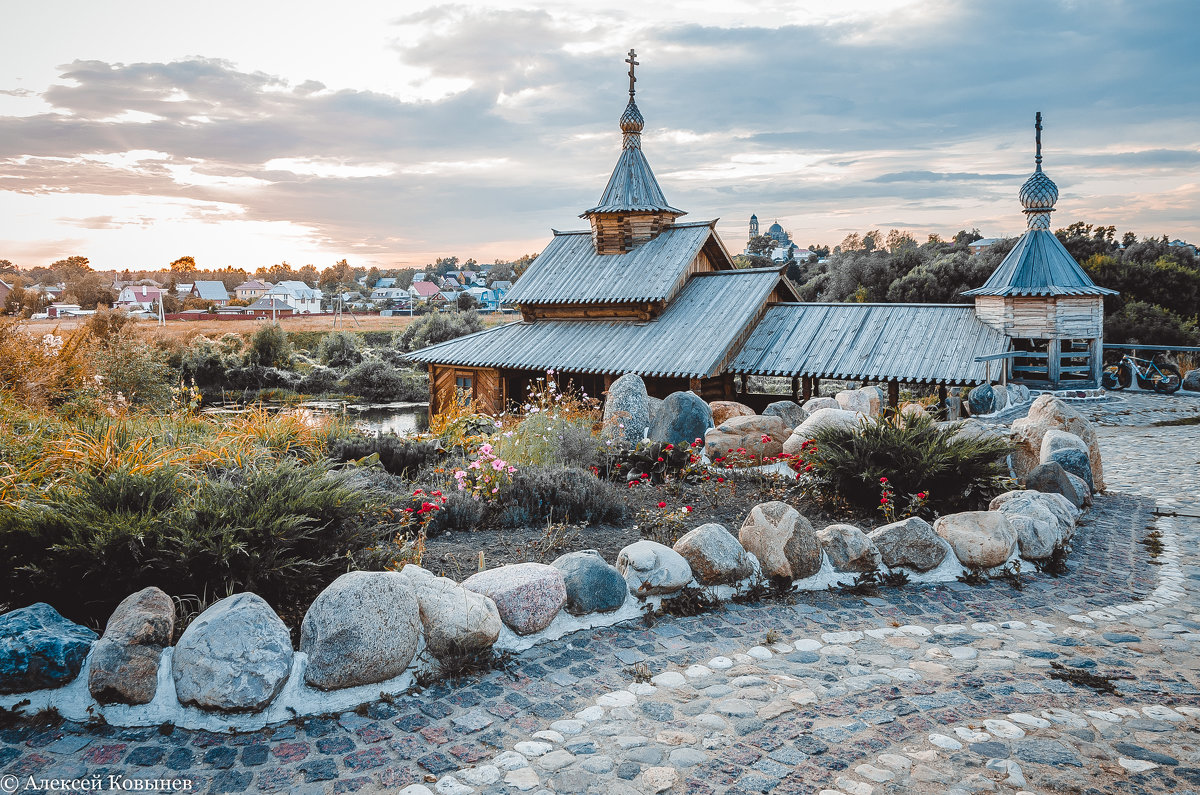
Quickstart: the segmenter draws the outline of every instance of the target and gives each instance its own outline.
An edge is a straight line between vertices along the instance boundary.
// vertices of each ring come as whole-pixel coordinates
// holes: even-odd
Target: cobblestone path
[[[1129,395],[1121,408],[1093,403],[1085,411],[1108,426],[1100,430],[1109,490],[1081,522],[1066,576],[1024,572],[1021,591],[1008,581],[881,590],[875,597],[816,592],[754,605],[732,605],[705,615],[582,632],[523,653],[504,670],[453,687],[442,685],[358,711],[235,736],[177,730],[20,724],[0,730],[0,775],[40,779],[117,775],[137,779],[188,779],[199,792],[401,792],[409,795],[531,792],[684,793],[1080,792],[1085,793],[1200,792],[1200,426],[1146,427],[1145,423],[1188,415],[1168,397]],[[1078,681],[1080,673],[1114,691],[1096,690]]]

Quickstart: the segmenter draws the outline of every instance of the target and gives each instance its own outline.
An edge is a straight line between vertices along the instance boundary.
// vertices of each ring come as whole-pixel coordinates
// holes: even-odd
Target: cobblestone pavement
[[[1200,426],[1130,427],[1177,415],[1169,397],[1131,395],[1122,404],[1079,404],[1095,419],[1126,423],[1100,430],[1109,489],[1080,524],[1068,574],[1058,578],[1025,571],[1020,592],[1010,582],[882,589],[876,597],[816,592],[754,605],[732,605],[700,616],[586,631],[525,652],[503,670],[452,687],[444,685],[351,712],[236,736],[155,728],[131,730],[101,726],[20,724],[0,730],[0,777],[70,778],[188,779],[199,792],[401,792],[409,795],[531,792],[674,793],[1080,792],[1085,793],[1200,792],[1200,551]],[[1118,692],[1104,693],[1067,680],[1081,673]]]

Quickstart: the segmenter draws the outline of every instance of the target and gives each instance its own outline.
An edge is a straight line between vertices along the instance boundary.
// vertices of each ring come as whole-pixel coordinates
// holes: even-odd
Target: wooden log
[[[813,378],[806,376],[802,378],[802,385],[803,393],[802,391],[803,402],[806,402],[813,397]]]
[[[899,381],[895,380],[888,381],[888,406],[894,410],[898,408],[899,400]]]
[[[948,417],[948,407],[947,403],[948,393],[947,387],[945,383],[938,384],[938,393],[939,407],[937,412],[939,420],[945,421]]]
[[[814,377],[811,379],[812,387],[812,397],[820,397],[820,382],[819,378]]]
[[[791,382],[791,386],[792,398],[793,402],[798,402],[799,392],[799,377],[792,377]]]

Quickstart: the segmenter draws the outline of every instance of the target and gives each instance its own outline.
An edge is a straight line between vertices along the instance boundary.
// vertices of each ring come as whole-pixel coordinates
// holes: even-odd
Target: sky
[[[449,255],[489,262],[542,250],[554,229],[584,228],[579,213],[597,202],[621,148],[617,121],[627,99],[626,52],[638,50],[638,104],[647,122],[642,145],[669,202],[693,220],[715,219],[729,249],[741,251],[752,212],[765,227],[777,219],[799,245],[836,244],[850,232],[900,227],[918,236],[976,228],[987,237],[1018,235],[1025,225],[1016,194],[1033,165],[1033,112],[1044,112],[1044,168],[1061,189],[1055,226],[1081,221],[1200,242],[1200,56],[1194,42],[1200,8],[1193,0],[769,0],[472,2],[463,4],[361,0],[335,3],[212,0],[199,5],[120,0],[20,4],[6,10],[6,44],[0,51],[0,257],[27,268],[82,254],[98,269],[158,268],[189,254],[203,267],[258,267],[276,263],[412,267]]]

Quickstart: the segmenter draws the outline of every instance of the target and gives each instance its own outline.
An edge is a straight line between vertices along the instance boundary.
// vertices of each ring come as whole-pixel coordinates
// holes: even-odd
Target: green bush
[[[1129,301],[1116,313],[1105,318],[1105,341],[1112,343],[1134,343],[1191,346],[1200,345],[1200,328],[1195,319],[1184,318],[1161,306],[1141,301]]]
[[[400,437],[394,434],[385,434],[377,436],[358,435],[330,438],[328,453],[331,459],[342,462],[360,460],[378,454],[380,464],[390,474],[410,477],[440,458],[444,452],[436,442],[422,441]]]
[[[378,360],[371,360],[362,363],[347,373],[342,382],[343,389],[348,393],[374,403],[427,401],[429,397],[428,379],[426,375],[412,369],[398,368]]]
[[[400,337],[398,344],[402,351],[411,352],[428,346],[483,330],[483,322],[476,311],[453,311],[436,313],[425,316],[408,326]]]
[[[426,526],[426,535],[431,538],[447,532],[468,532],[478,529],[484,515],[484,505],[467,492],[451,491],[446,493],[446,500]]]
[[[178,375],[166,362],[166,353],[129,333],[118,333],[94,351],[91,358],[103,390],[111,396],[121,395],[131,403],[158,410],[169,409]]]
[[[494,446],[500,458],[522,466],[570,465],[586,469],[600,464],[600,442],[593,432],[593,424],[591,418],[572,418],[560,417],[547,413],[530,414],[511,432],[499,436]]]
[[[287,340],[293,349],[312,352],[318,348],[320,342],[327,336],[327,332],[316,330],[308,330],[306,331],[293,331],[287,332]]]
[[[246,364],[264,367],[274,367],[287,368],[292,365],[293,355],[293,350],[286,333],[278,323],[273,323],[265,325],[253,333],[250,339],[248,349],[246,353]]]
[[[201,388],[216,388],[228,386],[227,372],[241,365],[241,352],[245,341],[237,334],[225,334],[218,341],[202,335],[193,338],[179,354],[179,367],[181,376]]]
[[[511,484],[503,490],[490,509],[496,512],[496,523],[505,526],[540,524],[548,520],[590,524],[619,523],[627,519],[627,509],[620,490],[614,485],[595,476],[589,471],[575,467],[552,466],[519,468],[513,475]]]
[[[345,331],[334,331],[325,335],[321,340],[317,348],[316,355],[322,364],[333,367],[347,367],[360,363],[363,359],[358,340],[353,334]]]
[[[365,331],[360,335],[365,346],[372,348],[383,348],[390,347],[393,343],[397,332],[387,331]]]
[[[337,371],[329,368],[317,366],[312,368],[309,372],[305,373],[296,386],[298,391],[308,395],[318,395],[333,392],[337,390],[339,379],[339,375]]]
[[[394,532],[366,492],[347,483],[352,474],[289,460],[267,460],[239,468],[199,476],[164,467],[141,473],[124,469],[97,475],[82,474],[48,491],[39,499],[0,509],[0,553],[8,563],[0,573],[0,602],[16,605],[45,600],[72,619],[101,625],[115,605],[128,594],[153,584],[173,595],[219,596],[248,589],[262,596],[279,611],[295,616],[322,588],[347,569],[348,555],[376,544]]]
[[[793,464],[803,471],[808,463],[814,468],[805,472],[819,496],[839,498],[857,509],[874,510],[880,507],[882,478],[887,478],[887,485],[900,505],[912,502],[919,492],[927,495],[922,511],[927,514],[983,509],[990,499],[1008,488],[1006,456],[1013,450],[1008,443],[998,439],[954,438],[955,428],[938,426],[927,418],[910,419],[903,428],[885,420],[851,429],[826,427],[815,435],[816,453],[806,450],[803,464]]]

